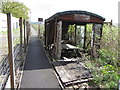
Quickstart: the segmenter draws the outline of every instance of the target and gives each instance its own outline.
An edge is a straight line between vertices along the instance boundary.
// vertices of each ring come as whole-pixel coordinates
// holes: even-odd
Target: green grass
[[[0,34],[7,34],[7,31],[0,31]]]
[[[5,31],[0,31],[0,34],[7,34],[7,30]],[[13,32],[16,31],[20,30],[18,29],[14,29]]]
[[[14,29],[13,32],[13,36],[15,36],[15,40],[14,38],[13,43],[14,46],[20,43],[20,37],[19,39],[20,34],[19,29]],[[1,31],[0,34],[5,35],[7,35],[7,31]],[[6,38],[7,38],[7,37],[6,36]]]

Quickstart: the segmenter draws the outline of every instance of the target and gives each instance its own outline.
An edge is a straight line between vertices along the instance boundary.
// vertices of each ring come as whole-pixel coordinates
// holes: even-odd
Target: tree
[[[15,17],[18,18],[22,17],[24,19],[28,19],[28,16],[29,8],[26,7],[23,3],[17,2],[2,2],[1,12],[5,14],[10,13]]]
[[[1,9],[1,12],[7,15],[7,25],[8,31],[7,29],[8,33],[8,48],[9,54],[8,52],[8,57],[10,68],[10,76],[11,88],[14,89],[14,69],[12,68],[14,68],[13,64],[14,66],[13,57],[13,53],[12,42],[12,38],[11,23],[11,13],[14,17],[19,18],[23,17],[24,19],[28,19],[28,13],[29,9],[22,3],[16,2],[11,2],[8,0],[4,2],[2,2],[2,5],[0,9]],[[22,36],[22,33],[21,34]]]

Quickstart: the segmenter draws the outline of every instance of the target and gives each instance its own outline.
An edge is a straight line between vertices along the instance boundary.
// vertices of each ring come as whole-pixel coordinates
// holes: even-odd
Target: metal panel
[[[89,15],[81,14],[74,14],[74,20],[86,22],[90,22],[90,16]]]

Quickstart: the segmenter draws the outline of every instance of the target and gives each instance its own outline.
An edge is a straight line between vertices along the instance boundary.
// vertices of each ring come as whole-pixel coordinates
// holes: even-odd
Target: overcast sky
[[[38,17],[46,19],[53,15],[54,14],[58,12],[70,10],[82,10],[87,11],[98,14],[103,17],[106,18],[106,21],[111,21],[111,18],[115,24],[116,23],[118,22],[118,4],[119,0],[18,0],[24,3],[25,5],[31,9],[31,21],[35,21],[39,20],[37,19]]]

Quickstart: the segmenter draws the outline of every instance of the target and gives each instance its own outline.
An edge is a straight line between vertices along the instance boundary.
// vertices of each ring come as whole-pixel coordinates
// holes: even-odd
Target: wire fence
[[[20,75],[21,75],[21,69],[22,69],[23,63],[24,62],[25,56],[26,55],[26,52],[24,52],[24,49],[26,49],[26,47],[25,47],[25,43],[27,40],[26,40],[27,39],[27,29],[30,29],[30,25],[29,24],[25,24],[26,27],[24,31],[24,26],[22,30],[22,44],[23,44],[22,50],[20,46],[20,29],[19,28],[16,28],[16,29],[12,30],[13,33],[12,33],[12,37],[13,37],[13,61],[14,61],[14,72],[15,72],[15,87],[17,87],[18,83],[19,83]],[[9,74],[10,74],[10,67],[9,67],[9,62],[8,62],[8,38],[7,38],[7,31],[2,31],[0,32],[0,89],[3,89],[5,86],[9,77]],[[28,25],[29,25],[29,28],[28,28]],[[26,35],[24,33],[26,33]],[[25,41],[24,40],[25,40]],[[22,54],[21,54],[22,53]]]
[[[7,31],[2,31],[4,32],[0,32],[0,88],[3,88],[4,87],[9,75],[10,67],[9,69],[8,56],[8,42],[7,35]],[[14,31],[13,29],[13,43],[14,51],[13,55],[14,53],[13,57],[14,56],[15,70],[16,71],[19,66],[19,64],[18,66],[20,59],[19,50],[20,46],[19,48],[20,44],[20,36],[19,29],[15,29]]]

